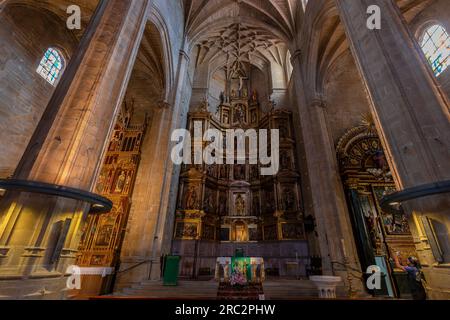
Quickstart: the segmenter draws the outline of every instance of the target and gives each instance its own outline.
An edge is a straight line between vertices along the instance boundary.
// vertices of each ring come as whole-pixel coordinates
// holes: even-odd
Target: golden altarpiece
[[[393,296],[407,296],[409,292],[405,273],[395,269],[393,258],[395,254],[400,253],[400,258],[405,264],[409,256],[417,256],[412,236],[410,232],[407,215],[400,206],[392,208],[388,211],[381,209],[380,204],[382,197],[396,191],[396,186],[379,138],[373,126],[372,119],[368,117],[363,124],[350,130],[342,137],[337,146],[337,154],[348,203],[361,264],[364,270],[371,265],[378,265],[386,275],[387,286],[384,293]]]
[[[147,121],[139,125],[130,124],[133,113],[133,106],[129,107],[124,103],[115,126],[105,157],[104,162],[96,186],[96,192],[109,199],[113,202],[113,209],[107,214],[89,214],[84,227],[77,260],[77,265],[81,267],[88,267],[92,270],[104,270],[103,274],[99,272],[89,275],[83,275],[83,278],[87,278],[82,289],[84,293],[96,293],[108,291],[112,283],[112,278],[119,262],[120,252],[124,236],[130,208],[134,184],[141,156],[141,147],[147,125]]]
[[[279,129],[280,137],[280,170],[275,176],[261,176],[259,165],[250,164],[247,144],[246,164],[183,165],[180,181],[173,246],[172,253],[181,255],[181,276],[188,277],[213,274],[217,257],[233,256],[236,249],[243,249],[245,255],[263,257],[268,271],[280,275],[306,272],[301,270],[290,270],[289,266],[297,260],[297,269],[306,264],[298,259],[307,259],[308,253],[303,222],[302,197],[300,186],[300,176],[297,169],[294,134],[290,112],[280,108],[271,110],[264,114],[261,110],[256,90],[247,90],[248,82],[243,80],[244,90],[232,90],[226,99],[222,96],[222,100],[215,113],[209,112],[207,102],[188,115],[188,126],[194,143],[194,122],[201,122],[204,131],[208,129],[216,129],[223,132],[225,144],[226,129]]]

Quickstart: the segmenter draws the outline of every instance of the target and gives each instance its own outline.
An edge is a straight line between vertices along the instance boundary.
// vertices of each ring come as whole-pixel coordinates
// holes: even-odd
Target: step
[[[268,281],[264,283],[264,291],[267,299],[272,299],[274,300],[283,299],[314,298],[317,298],[318,293],[315,284],[308,280],[276,280],[274,281]]]
[[[216,299],[219,285],[216,281],[179,281],[179,285],[172,287],[163,285],[162,281],[152,281],[148,280],[124,289],[120,292],[113,294],[117,297],[147,297],[157,299],[165,299],[169,298],[174,299],[180,298],[197,299]],[[317,298],[317,290],[315,284],[308,280],[270,280],[263,283],[263,288],[266,299],[274,299],[272,300],[284,299]]]

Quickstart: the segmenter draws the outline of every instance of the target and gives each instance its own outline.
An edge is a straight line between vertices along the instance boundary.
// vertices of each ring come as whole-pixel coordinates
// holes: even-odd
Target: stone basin
[[[337,276],[310,276],[309,279],[317,286],[318,290],[319,298],[324,299],[336,299],[336,286],[342,282],[342,278]]]

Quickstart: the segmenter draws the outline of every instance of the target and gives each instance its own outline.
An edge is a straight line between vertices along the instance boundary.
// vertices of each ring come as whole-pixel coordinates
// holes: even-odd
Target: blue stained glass
[[[63,58],[59,52],[53,48],[49,48],[45,53],[36,71],[39,74],[48,82],[54,86],[59,77],[62,71],[64,64]]]
[[[434,72],[437,77],[444,72],[447,68],[449,63],[450,49],[450,39],[448,34],[442,26],[438,25],[434,25],[426,30],[421,45],[422,49]]]

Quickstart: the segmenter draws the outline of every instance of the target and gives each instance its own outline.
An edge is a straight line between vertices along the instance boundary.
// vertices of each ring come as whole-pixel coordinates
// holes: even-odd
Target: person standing
[[[407,273],[408,282],[410,286],[412,295],[414,300],[426,300],[426,293],[422,283],[422,273],[420,269],[420,265],[416,257],[408,257],[408,266],[403,266],[400,262],[399,257],[401,252],[397,252],[394,256],[395,263],[396,267],[402,270]]]

